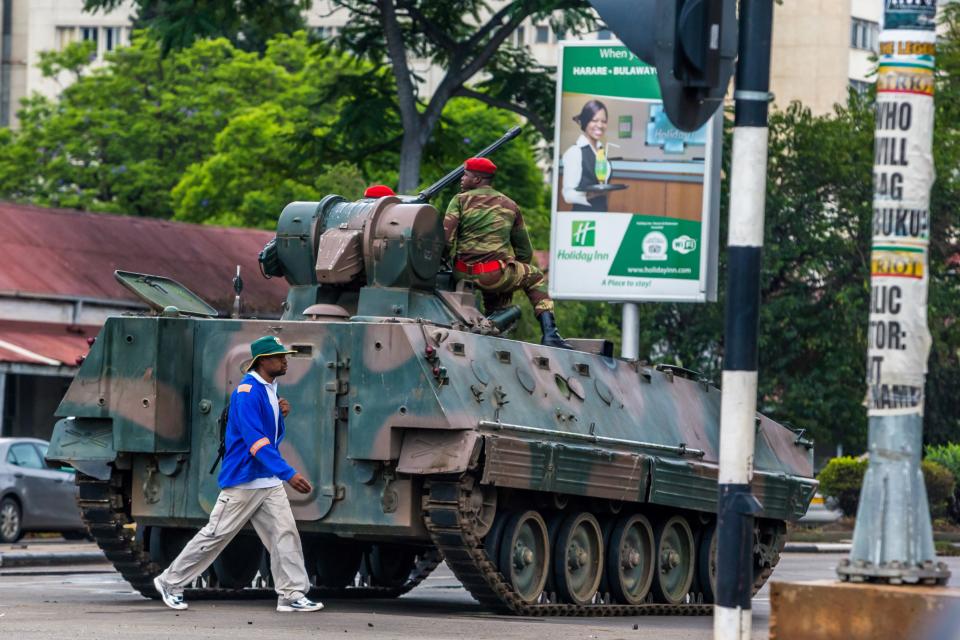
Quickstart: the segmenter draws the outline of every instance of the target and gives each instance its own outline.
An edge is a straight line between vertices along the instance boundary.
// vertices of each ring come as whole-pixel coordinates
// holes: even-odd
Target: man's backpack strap
[[[215,460],[209,472],[212,475],[223,458],[225,454],[226,450],[225,438],[229,412],[229,401],[222,411],[218,419],[219,433],[220,439],[217,458]]]

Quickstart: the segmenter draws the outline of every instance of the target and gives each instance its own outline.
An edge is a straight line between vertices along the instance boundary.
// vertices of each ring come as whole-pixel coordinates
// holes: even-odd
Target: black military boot
[[[572,349],[572,346],[566,342],[558,332],[555,322],[555,318],[553,312],[542,312],[538,317],[541,326],[542,336],[541,344],[547,346],[566,349]]]

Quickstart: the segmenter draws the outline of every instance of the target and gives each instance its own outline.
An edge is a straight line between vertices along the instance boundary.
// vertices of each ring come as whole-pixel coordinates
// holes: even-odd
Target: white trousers
[[[276,592],[281,599],[293,601],[303,597],[311,587],[305,568],[301,541],[287,496],[282,485],[260,489],[246,489],[228,488],[221,491],[206,526],[198,532],[159,578],[175,594],[182,593],[185,587],[206,570],[241,529],[250,521],[259,537],[270,554],[271,570]]]

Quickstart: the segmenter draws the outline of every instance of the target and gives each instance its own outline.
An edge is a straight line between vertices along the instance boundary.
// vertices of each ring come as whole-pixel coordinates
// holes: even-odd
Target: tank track
[[[153,578],[163,570],[151,557],[137,538],[133,520],[128,514],[120,475],[115,473],[110,480],[103,481],[78,472],[75,479],[79,489],[78,503],[82,517],[94,539],[107,558],[126,581],[144,596],[153,599],[160,598],[153,585]],[[440,551],[433,549],[421,557],[405,583],[397,587],[359,586],[334,587],[312,586],[309,596],[338,599],[395,598],[411,590],[423,581],[442,561]],[[252,599],[276,597],[275,590],[266,588],[249,588],[237,589],[217,587],[187,588],[183,595],[190,600],[219,599]]]
[[[754,596],[759,592],[770,577],[779,562],[787,540],[785,530],[781,530],[776,538],[773,549],[769,551],[769,565],[764,566],[759,573],[755,573],[752,594]]]
[[[516,595],[484,551],[480,538],[476,534],[468,509],[472,479],[466,476],[458,480],[436,479],[426,482],[422,505],[425,524],[436,546],[442,553],[448,565],[472,596],[485,606],[501,611],[527,616],[690,616],[713,615],[713,605],[699,604],[652,604],[630,605],[610,603],[583,605],[545,603],[527,604]]]

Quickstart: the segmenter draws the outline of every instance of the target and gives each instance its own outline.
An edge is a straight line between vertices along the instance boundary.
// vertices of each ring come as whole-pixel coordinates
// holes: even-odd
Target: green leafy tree
[[[189,168],[173,191],[176,219],[236,225],[269,227],[275,225],[277,214],[287,202],[295,200],[318,200],[329,193],[337,193],[349,199],[359,198],[366,184],[376,182],[396,184],[396,171],[382,169],[383,157],[396,160],[396,151],[382,151],[380,161],[367,166],[369,179],[353,164],[341,161],[328,167],[321,159],[341,157],[332,153],[302,152],[301,141],[324,126],[317,121],[317,111],[300,104],[269,104],[246,111],[233,119],[216,138],[214,154]],[[429,182],[435,181],[461,164],[462,158],[494,141],[502,132],[518,123],[513,113],[489,108],[475,101],[458,99],[448,105],[435,142],[428,148],[426,169]],[[499,168],[497,185],[520,203],[526,216],[544,234],[549,226],[548,195],[531,146],[515,143],[502,148],[495,157]],[[453,185],[433,199],[433,204],[442,211],[459,186]],[[328,115],[326,122],[336,121],[336,115]]]
[[[820,484],[819,489],[824,495],[835,499],[838,506],[846,516],[855,516],[860,496],[863,480],[868,467],[868,460],[846,456],[831,459],[817,477]]]
[[[461,165],[466,158],[492,143],[510,128],[519,124],[519,118],[511,112],[489,107],[474,100],[455,98],[448,103],[432,140],[425,150],[424,183],[431,183]],[[528,130],[518,138],[501,147],[492,157],[498,168],[495,186],[520,204],[527,225],[533,228],[532,236],[539,241],[538,246],[547,247],[549,239],[549,190],[545,184],[543,173],[537,163],[536,153],[537,133]],[[434,204],[442,211],[459,188],[458,182],[434,198]]]
[[[398,184],[403,192],[413,191],[420,183],[420,171],[426,149],[449,101],[456,96],[469,97],[523,115],[547,140],[552,139],[553,85],[551,70],[537,63],[526,46],[511,43],[511,37],[526,19],[548,23],[559,33],[596,28],[595,15],[585,0],[513,0],[497,5],[485,0],[330,0],[333,8],[348,12],[348,22],[336,40],[343,49],[376,65],[387,65],[396,81],[397,109],[402,126]],[[290,33],[303,26],[302,12],[313,5],[312,0],[135,0],[137,25],[145,27],[162,43],[164,53],[189,46],[198,39],[222,36],[245,48],[262,49],[272,33]],[[420,95],[419,79],[409,62],[423,58],[444,74],[430,97]],[[86,11],[117,9],[123,0],[85,0]]]
[[[553,104],[553,86],[546,69],[535,62],[526,48],[511,45],[509,38],[527,18],[551,23],[557,32],[594,27],[594,15],[584,0],[514,0],[495,7],[484,0],[332,0],[333,5],[350,13],[350,19],[338,39],[340,46],[375,64],[388,64],[396,81],[399,111],[403,129],[399,170],[399,187],[406,192],[419,185],[423,154],[448,102],[457,95],[483,100],[488,104],[513,111],[527,118],[546,139],[550,139]],[[444,73],[429,98],[419,96],[418,79],[408,61],[415,58],[424,59]],[[486,74],[486,79],[472,87],[481,72]]]
[[[929,442],[943,443],[960,440],[960,413],[957,409],[957,391],[960,387],[960,267],[960,173],[956,170],[960,165],[960,5],[949,3],[942,6],[942,32],[937,44],[937,71],[935,127],[933,148],[937,176],[931,194],[931,231],[930,254],[929,325],[933,341],[928,367],[924,424],[924,436]]]
[[[362,156],[358,150],[369,147],[374,131],[338,130],[338,111],[358,109],[350,103],[358,98],[338,97],[338,81],[362,82],[375,95],[384,93],[390,77],[330,52],[320,44],[310,44],[303,32],[294,37],[278,36],[263,55],[241,51],[223,39],[198,41],[192,46],[163,57],[156,42],[141,38],[109,55],[110,64],[84,73],[82,78],[65,89],[57,101],[35,96],[26,101],[20,113],[21,129],[0,136],[0,193],[6,198],[46,205],[170,218],[174,210],[172,191],[190,167],[202,163],[222,149],[255,142],[254,125],[263,120],[249,110],[301,123],[294,137],[281,140],[292,159],[311,158],[309,163],[285,161],[291,180],[312,185],[331,167]],[[45,59],[49,74],[73,67],[74,50],[68,49]],[[250,204],[233,218],[179,211],[184,220],[250,220]],[[355,192],[357,169],[334,172],[348,178],[344,192]],[[282,183],[287,193],[295,193],[292,183]],[[264,147],[249,149],[252,154],[265,153]],[[235,118],[244,117],[221,136]]]
[[[251,51],[263,51],[269,39],[278,34],[291,34],[305,27],[303,12],[312,4],[311,0],[134,0],[135,10],[134,21],[135,27],[148,29],[160,39],[164,56],[171,50],[190,47],[198,39],[226,38],[239,48]],[[84,0],[84,10],[89,12],[110,11],[121,8],[126,0]]]
[[[96,41],[82,41],[68,44],[62,51],[40,51],[38,67],[44,76],[50,78],[57,78],[63,72],[70,74],[70,82],[75,82],[81,78],[84,71],[96,57]]]
[[[921,463],[921,468],[924,478],[931,518],[937,519],[946,517],[950,510],[955,492],[956,482],[955,476],[949,469],[935,461],[925,458]]]
[[[402,134],[391,73],[336,52],[301,33],[273,38],[262,55],[241,51],[225,40],[199,40],[164,57],[156,41],[142,38],[110,55],[110,65],[90,70],[87,44],[44,55],[42,65],[48,76],[69,72],[77,78],[56,101],[34,96],[24,105],[19,131],[0,131],[0,196],[37,204],[175,218],[186,221],[271,227],[284,204],[297,199],[316,200],[331,192],[357,198],[366,182],[397,183],[398,150]],[[431,181],[441,176],[520,121],[516,115],[472,100],[458,99],[449,102],[428,151],[426,168]],[[544,240],[548,226],[547,193],[532,148],[530,132],[525,143],[515,141],[497,153],[502,188],[519,202]],[[453,192],[453,188],[434,201],[441,209]]]
[[[355,165],[343,161],[328,167],[317,161],[298,162],[291,150],[298,125],[280,105],[269,103],[235,116],[216,138],[215,153],[201,163],[190,166],[172,192],[175,218],[186,221],[210,223],[228,226],[258,226],[268,228],[275,226],[278,214],[287,203],[298,200],[314,201],[333,190],[350,199],[358,198],[363,191],[364,179]]]

